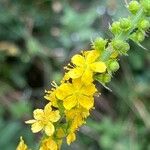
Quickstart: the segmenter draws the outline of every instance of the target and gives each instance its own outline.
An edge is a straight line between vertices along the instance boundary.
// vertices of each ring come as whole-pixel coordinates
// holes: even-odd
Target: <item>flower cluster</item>
[[[52,104],[53,108],[58,109],[61,117],[59,121],[59,123],[55,132],[51,138],[55,139],[55,141],[59,141],[63,138],[61,137],[66,137],[67,139],[67,143],[69,144],[75,140],[76,138],[76,134],[75,134],[79,127],[85,123],[85,119],[89,116],[90,112],[94,105],[94,94],[98,91],[93,83],[94,79],[94,75],[98,73],[100,74],[105,72],[107,67],[105,63],[99,60],[100,56],[99,52],[96,50],[91,50],[89,51],[84,51],[80,54],[73,56],[71,60],[71,64],[69,64],[65,67],[66,71],[65,75],[61,82],[59,86],[54,83],[53,82],[54,87],[49,91],[46,91],[45,99],[46,98]],[[58,147],[60,146],[57,142]]]
[[[34,109],[33,114],[34,119],[25,122],[28,124],[31,124],[31,129],[33,133],[36,133],[43,130],[43,136],[40,143],[40,150],[59,150],[61,146],[63,138],[66,138],[68,145],[76,139],[76,133],[81,126],[86,123],[86,120],[89,115],[91,110],[94,109],[94,96],[100,94],[95,86],[94,82],[95,80],[101,83],[105,87],[107,88],[106,85],[111,80],[113,73],[117,71],[119,67],[118,59],[119,55],[126,55],[130,47],[126,40],[131,39],[137,43],[143,41],[147,30],[150,26],[150,21],[146,18],[150,16],[150,0],[144,0],[140,3],[134,0],[129,3],[128,8],[131,13],[129,17],[120,19],[119,21],[112,23],[110,29],[114,36],[114,37],[110,42],[101,38],[97,38],[92,44],[91,50],[85,50],[80,53],[75,55],[71,58],[71,62],[65,67],[65,75],[58,86],[54,81],[52,84],[53,86],[51,90],[46,91],[44,98],[48,100],[48,104],[42,109]],[[16,150],[28,150],[22,139]]]

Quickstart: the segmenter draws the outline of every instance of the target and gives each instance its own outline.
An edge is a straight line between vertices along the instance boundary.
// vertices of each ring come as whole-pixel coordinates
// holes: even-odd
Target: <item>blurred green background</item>
[[[29,126],[23,122],[31,118],[33,108],[42,107],[46,102],[43,97],[45,89],[50,89],[50,81],[54,80],[58,83],[63,74],[63,66],[67,64],[73,54],[77,53],[81,50],[89,48],[91,40],[99,36],[106,38],[111,38],[112,36],[108,29],[109,25],[114,20],[128,15],[124,0],[35,0],[0,0],[0,136],[0,150],[14,150],[19,141],[19,137],[22,135],[29,147],[35,149],[37,142],[41,135],[37,134],[32,134]],[[77,141],[68,147],[64,142],[62,150],[139,150],[150,150],[150,61],[150,52],[139,47],[134,43],[130,41],[131,49],[128,57],[122,57],[120,61],[121,67],[119,71],[114,76],[111,83],[108,85],[114,92],[108,91],[98,84],[96,85],[101,89],[102,95],[95,99],[95,109],[91,114],[91,118],[87,120],[87,125],[82,127],[77,137]],[[149,37],[141,44],[149,50]]]

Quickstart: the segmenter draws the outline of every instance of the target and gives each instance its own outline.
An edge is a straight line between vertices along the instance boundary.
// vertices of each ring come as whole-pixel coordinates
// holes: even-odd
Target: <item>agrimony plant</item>
[[[126,55],[130,47],[127,41],[130,39],[137,43],[139,46],[146,36],[146,32],[150,26],[149,16],[150,18],[150,0],[142,0],[139,2],[135,0],[132,0],[127,7],[131,14],[126,18],[122,18],[118,21],[112,23],[109,30],[113,33],[113,38],[109,40],[107,39],[99,38],[95,39],[92,43],[91,50],[85,50],[80,53],[75,55],[71,58],[71,62],[65,67],[64,66],[65,72],[63,79],[60,81],[60,85],[58,85],[54,82],[52,82],[52,89],[45,92],[45,99],[48,99],[48,104],[42,109],[35,109],[33,112],[33,119],[26,121],[27,124],[31,124],[31,129],[33,133],[42,132],[43,135],[39,144],[39,150],[57,150],[61,149],[62,139],[65,137],[69,146],[76,138],[76,133],[81,126],[86,123],[86,118],[90,115],[90,111],[94,108],[94,96],[100,94],[93,83],[95,80],[99,82],[107,88],[106,84],[111,81],[112,76],[119,68],[118,56],[122,55]],[[16,150],[26,150],[28,149],[22,138]]]

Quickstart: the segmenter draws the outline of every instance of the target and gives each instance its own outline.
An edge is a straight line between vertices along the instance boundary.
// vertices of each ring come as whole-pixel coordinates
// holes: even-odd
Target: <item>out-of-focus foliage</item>
[[[50,81],[54,80],[59,81],[63,72],[63,67],[67,62],[72,54],[84,49],[88,49],[90,41],[96,37],[101,36],[107,38],[112,36],[108,31],[109,25],[112,21],[122,17],[127,16],[128,12],[126,12],[124,0],[71,0],[73,1],[61,0],[1,0],[0,3],[0,131],[1,135],[0,142],[0,149],[7,150],[15,149],[21,134],[31,148],[35,148],[37,139],[39,139],[38,135],[33,135],[27,125],[23,123],[30,118],[33,107],[42,107],[45,102],[43,101],[44,89],[50,88]],[[150,149],[150,100],[150,69],[150,53],[135,44],[131,42],[131,49],[128,57],[122,58],[120,71],[115,76],[109,86],[113,91],[112,93],[100,86],[102,95],[94,101],[96,106],[92,113],[92,119],[88,121],[88,127],[83,127],[78,136],[78,140],[69,147],[64,144],[63,149],[68,149],[107,150],[111,149],[122,150],[145,150]],[[142,44],[149,50],[149,37]]]

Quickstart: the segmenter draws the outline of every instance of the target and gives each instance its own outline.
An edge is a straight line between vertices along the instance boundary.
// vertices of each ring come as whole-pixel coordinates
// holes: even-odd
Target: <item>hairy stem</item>
[[[137,24],[142,17],[143,15],[143,9],[141,9],[136,15],[136,16],[131,17],[134,18],[130,20],[132,20],[131,25],[132,23],[131,29],[126,32],[122,32],[117,36],[113,39],[121,40],[125,41],[128,40],[129,36],[136,27]],[[113,47],[112,46],[110,42],[107,48],[106,48],[102,55],[100,59],[103,61],[107,61],[110,57],[111,55],[114,51]]]

